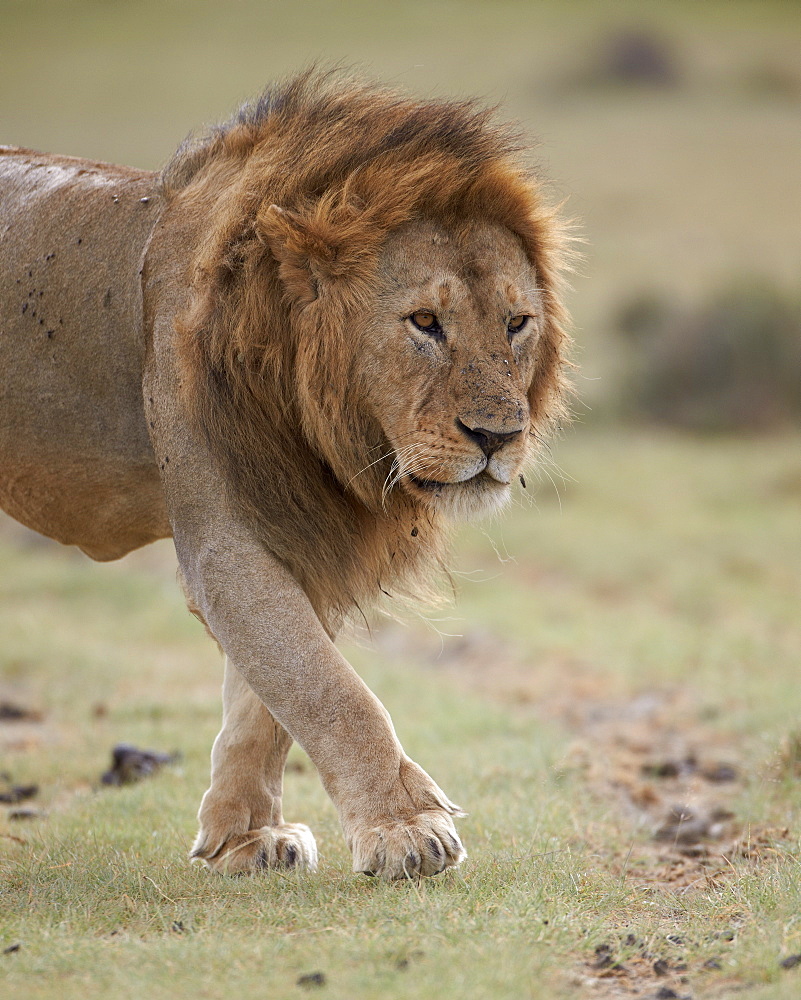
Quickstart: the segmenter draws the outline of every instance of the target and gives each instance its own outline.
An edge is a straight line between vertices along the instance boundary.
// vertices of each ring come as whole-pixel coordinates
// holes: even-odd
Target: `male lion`
[[[307,826],[284,823],[281,807],[283,765],[293,738],[307,751],[337,809],[356,871],[391,879],[436,874],[466,857],[452,820],[460,811],[401,747],[387,712],[336,649],[334,638],[346,618],[382,592],[419,593],[428,567],[440,557],[447,522],[496,510],[563,405],[566,336],[559,281],[562,242],[556,216],[542,206],[537,183],[521,166],[514,136],[473,103],[418,100],[311,70],[243,108],[233,120],[182,146],[161,174],[7,147],[1,153],[0,504],[19,521],[98,560],[112,560],[161,537],[173,536],[188,601],[226,653],[222,729],[213,746],[211,785],[203,798],[193,856],[224,872],[316,865],[316,844]]]

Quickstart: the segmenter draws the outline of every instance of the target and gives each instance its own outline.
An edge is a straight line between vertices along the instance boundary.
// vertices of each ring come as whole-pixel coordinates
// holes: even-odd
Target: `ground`
[[[38,795],[6,807],[0,829],[1,946],[0,974],[14,991],[33,997],[78,997],[89,989],[121,996],[165,996],[175,988],[216,997],[227,983],[244,997],[319,989],[325,996],[612,997],[724,996],[746,987],[753,998],[796,997],[801,969],[781,967],[801,951],[798,862],[801,833],[797,598],[801,573],[797,511],[801,487],[799,438],[734,442],[579,429],[554,453],[564,476],[529,487],[512,515],[485,533],[471,527],[456,544],[457,602],[414,624],[381,623],[347,652],[391,711],[404,745],[470,813],[460,826],[471,857],[458,871],[418,884],[384,886],[351,874],[335,816],[306,757],[294,750],[287,781],[287,817],[313,826],[322,851],[318,874],[222,880],[186,863],[219,709],[220,666],[213,646],[182,607],[168,545],[158,545],[115,565],[101,566],[3,523],[1,702],[33,711],[34,718],[0,720],[5,787],[39,785]],[[138,784],[113,788],[100,782],[119,741],[183,756]]]

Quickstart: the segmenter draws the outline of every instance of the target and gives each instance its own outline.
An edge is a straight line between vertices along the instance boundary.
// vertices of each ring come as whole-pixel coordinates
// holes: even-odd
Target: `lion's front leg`
[[[194,853],[219,871],[240,871],[295,861],[312,867],[316,854],[308,830],[283,824],[280,809],[283,767],[292,737],[311,758],[338,812],[356,870],[389,879],[433,875],[458,864],[466,857],[452,819],[461,813],[430,777],[403,752],[388,713],[336,647],[298,581],[237,521],[215,512],[226,492],[222,491],[200,509],[200,524],[191,523],[199,508],[189,505],[185,522],[175,517],[175,543],[189,602],[227,654],[224,725],[213,749],[212,783],[200,810],[201,829]]]
[[[450,801],[422,768],[403,754],[398,767],[397,780],[379,801],[371,802],[366,811],[358,796],[339,811],[347,842],[352,852],[354,871],[393,880],[439,874],[447,868],[460,864],[466,855],[451,818],[465,814]]]
[[[288,733],[277,723],[234,666],[226,659],[223,693],[223,727],[213,745],[211,786],[205,794],[199,812],[200,829],[190,856],[202,859],[212,870],[230,874],[269,868],[317,867],[317,848],[311,832],[305,825],[283,823],[281,800],[284,765],[292,740]]]
[[[286,667],[276,674],[261,659],[242,668],[250,683],[311,757],[339,814],[345,837],[353,856],[353,870],[391,880],[434,875],[460,863],[466,856],[452,820],[461,813],[423,769],[407,757],[398,741],[388,713],[321,630],[293,641],[293,656],[286,656]],[[293,598],[285,592],[287,605]]]
[[[190,598],[236,667],[226,668],[226,723],[215,745],[213,780],[201,810],[202,829],[196,853],[217,867],[236,870],[237,858],[259,858],[258,837],[265,837],[270,824],[280,824],[280,773],[291,735],[310,756],[338,812],[356,870],[389,879],[437,874],[466,857],[452,820],[461,812],[422,769],[407,757],[399,743],[387,711],[336,648],[297,582],[276,559],[236,538],[236,525],[228,526],[224,546],[209,541],[196,555],[176,540]],[[265,777],[251,762],[269,757],[271,772]],[[277,748],[268,755],[267,732]],[[270,710],[261,710],[250,688]],[[255,868],[255,859],[241,866]]]

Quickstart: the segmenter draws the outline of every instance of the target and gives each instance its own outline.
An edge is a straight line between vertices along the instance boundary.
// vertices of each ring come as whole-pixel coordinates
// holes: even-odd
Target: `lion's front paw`
[[[307,826],[300,824],[282,824],[275,826],[267,826],[240,834],[231,835],[218,844],[213,844],[201,831],[190,856],[204,861],[208,868],[221,874],[238,874],[266,869],[285,869],[302,868],[315,871],[317,864],[317,848],[313,835]]]
[[[354,834],[351,841],[354,871],[390,880],[435,875],[450,867],[460,864],[466,855],[449,813],[436,809],[419,813],[407,819],[383,824]]]

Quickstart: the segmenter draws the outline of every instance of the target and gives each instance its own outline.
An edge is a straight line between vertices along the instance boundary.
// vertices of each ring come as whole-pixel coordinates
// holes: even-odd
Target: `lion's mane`
[[[531,431],[537,442],[563,414],[566,336],[560,277],[564,261],[564,233],[557,215],[543,204],[536,179],[521,165],[518,137],[472,101],[418,100],[331,73],[310,70],[242,108],[232,120],[184,143],[161,175],[169,207],[204,214],[205,234],[192,263],[191,304],[177,324],[182,385],[186,406],[225,472],[233,503],[246,513],[255,531],[301,582],[317,611],[333,631],[353,609],[383,593],[419,596],[426,585],[427,569],[441,557],[444,524],[400,489],[381,495],[393,459],[386,438],[364,406],[364,371],[348,337],[346,317],[370,300],[378,255],[385,235],[414,217],[429,217],[453,226],[477,218],[502,224],[519,237],[536,271],[546,309],[537,372],[530,394]],[[306,308],[323,285],[325,292],[312,310]]]

